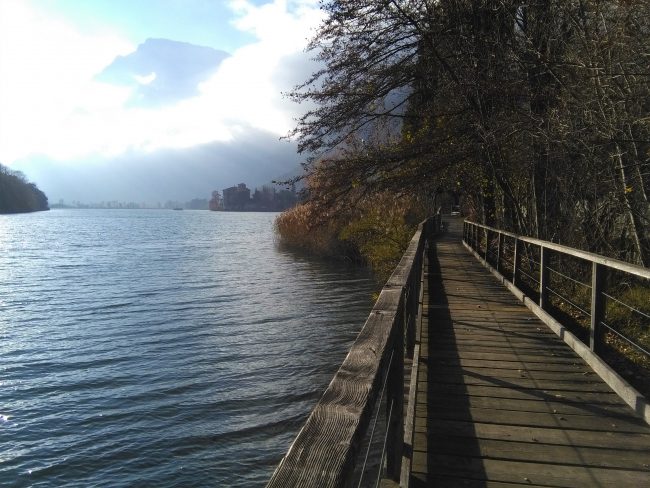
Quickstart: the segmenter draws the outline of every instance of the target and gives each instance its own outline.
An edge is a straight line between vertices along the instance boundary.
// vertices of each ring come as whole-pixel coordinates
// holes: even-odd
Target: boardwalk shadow
[[[438,257],[439,248],[434,241],[429,248],[428,302],[429,308],[428,322],[423,332],[422,342],[428,341],[428,351],[421,360],[426,362],[426,406],[422,397],[418,402],[419,415],[424,421],[424,428],[420,424],[420,433],[415,445],[415,450],[420,450],[420,459],[426,457],[426,469],[421,465],[419,473],[413,473],[411,484],[415,488],[438,486],[442,487],[459,486],[484,487],[486,478],[472,421],[468,393],[463,383],[463,372],[454,336],[453,324],[448,307],[448,302]],[[446,398],[453,395],[452,403],[454,412],[454,424],[462,426],[458,433],[446,428],[440,429],[446,420],[431,406],[443,404]],[[435,360],[439,348],[436,344],[436,337],[445,336],[444,347],[445,357],[458,366],[444,369],[445,377],[444,384],[438,381],[439,373]],[[452,444],[455,451],[461,450],[464,454],[462,458],[448,455]],[[449,383],[453,383],[458,388],[453,394],[448,391]],[[463,479],[459,479],[458,472],[464,472]]]
[[[562,341],[551,333],[476,262],[461,247],[458,236],[448,235],[432,244],[427,257],[426,307],[423,319],[411,485],[417,487],[558,486],[646,486],[648,477],[647,453],[648,431],[642,420],[632,416],[629,408]]]

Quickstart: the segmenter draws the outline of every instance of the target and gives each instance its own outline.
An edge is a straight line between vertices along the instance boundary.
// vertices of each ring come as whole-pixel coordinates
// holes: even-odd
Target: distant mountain
[[[129,105],[152,107],[168,104],[198,94],[198,84],[207,79],[216,71],[223,60],[230,56],[227,52],[207,47],[164,39],[148,39],[131,54],[124,56],[119,56],[96,77],[98,81],[135,88],[134,97],[129,101]]]
[[[143,202],[163,202],[169,200],[183,202],[196,197],[209,198],[213,190],[220,190],[244,181],[250,188],[260,187],[299,166],[300,157],[296,152],[295,144],[279,143],[276,135],[251,128],[236,135],[232,141],[209,143],[182,149],[161,149],[148,153],[132,152],[109,158],[89,157],[82,160],[61,162],[42,155],[34,155],[14,163],[12,167],[30,175],[55,203],[61,198],[69,201],[97,202],[113,200]]]

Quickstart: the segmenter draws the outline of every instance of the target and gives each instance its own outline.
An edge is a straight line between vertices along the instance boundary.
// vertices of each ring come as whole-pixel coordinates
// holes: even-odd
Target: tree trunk
[[[639,263],[643,266],[647,266],[650,261],[650,247],[648,244],[648,240],[644,234],[644,226],[637,209],[635,203],[632,198],[635,191],[640,191],[637,189],[635,190],[633,186],[629,186],[627,170],[621,149],[619,144],[615,144],[616,152],[615,156],[618,166],[622,188],[623,203],[629,222],[628,230],[637,252]]]

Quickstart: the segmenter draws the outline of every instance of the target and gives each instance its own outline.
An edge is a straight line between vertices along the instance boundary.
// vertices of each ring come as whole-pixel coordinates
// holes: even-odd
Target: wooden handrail
[[[650,279],[650,268],[647,268],[589,252],[580,250],[559,244],[531,237],[524,236],[502,230],[492,227],[466,220],[465,223],[480,228],[519,240],[520,241],[532,244],[563,253],[575,257],[599,264],[644,278]]]
[[[412,353],[420,284],[421,264],[427,238],[441,229],[441,218],[438,214],[420,224],[399,264],[381,291],[379,297],[363,327],[338,371],[275,471],[267,486],[271,488],[280,487],[340,487],[349,485],[358,466],[361,446],[373,413],[377,405],[383,385],[387,385],[387,401],[391,406],[391,414],[387,427],[387,443],[389,450],[386,457],[386,477],[399,480],[403,435],[403,366],[404,356]]]

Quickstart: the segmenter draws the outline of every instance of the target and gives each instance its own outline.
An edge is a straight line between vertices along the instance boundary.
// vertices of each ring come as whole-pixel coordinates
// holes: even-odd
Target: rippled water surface
[[[273,243],[272,214],[147,210],[55,210],[50,212],[0,217],[0,486],[115,486],[189,487],[194,486],[263,486],[343,358],[369,311],[373,284],[365,271],[311,260],[278,249]]]

